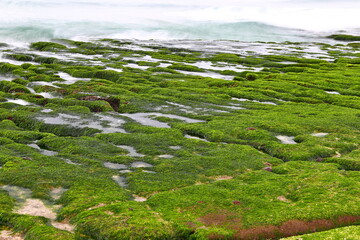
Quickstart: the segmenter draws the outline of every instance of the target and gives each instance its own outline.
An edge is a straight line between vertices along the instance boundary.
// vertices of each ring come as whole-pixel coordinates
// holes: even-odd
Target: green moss
[[[191,229],[189,222],[198,227],[205,225],[208,229],[219,228],[226,232],[228,226],[235,223],[230,219],[238,219],[242,224],[237,223],[237,231],[227,231],[226,237],[231,237],[243,228],[249,228],[253,226],[260,226],[277,225],[288,220],[296,219],[307,220],[324,218],[329,219],[347,214],[351,212],[356,215],[359,210],[353,208],[357,198],[355,194],[357,187],[356,174],[348,179],[345,173],[337,170],[336,165],[308,163],[304,162],[290,162],[274,168],[275,173],[281,172],[281,175],[263,171],[246,173],[233,180],[215,182],[209,185],[201,185],[189,187],[174,191],[156,194],[147,201],[151,207],[161,213],[165,219],[175,222],[180,228]],[[223,216],[215,226],[210,218],[215,218]],[[200,234],[200,229],[195,227],[195,231]],[[209,232],[205,231],[205,237],[209,236]],[[334,193],[337,197],[329,199]],[[346,184],[347,190],[342,189]],[[283,168],[288,168],[285,173]]]
[[[32,48],[41,51],[56,51],[60,50],[67,49],[65,46],[58,43],[50,42],[35,42],[37,43],[33,43],[29,46]]]
[[[19,67],[15,65],[7,63],[0,63],[0,73],[11,73],[15,70],[19,69]]]
[[[335,35],[331,35],[327,37],[329,38],[340,41],[360,41],[360,36],[356,36],[343,34],[333,34]]]
[[[104,239],[105,235],[109,239],[173,239],[177,237],[175,231],[169,222],[163,221],[155,212],[149,211],[145,204],[133,202],[126,202],[122,203],[119,203],[107,205],[96,209],[80,213],[75,221],[79,231],[87,236],[81,237],[78,239],[88,239],[88,237],[95,239]]]
[[[202,72],[206,71],[195,66],[188,65],[182,64],[174,64],[170,66],[167,68],[178,70],[180,70],[194,72]]]
[[[0,203],[1,211],[4,212],[10,212],[13,208],[15,203],[14,199],[9,196],[8,192],[2,189],[0,189]],[[0,222],[0,226],[4,224]]]
[[[6,54],[5,57],[11,59],[19,61],[33,61],[34,58],[32,56],[25,54],[21,54],[17,53],[19,54]]]
[[[63,231],[47,225],[47,219],[40,217],[36,217],[24,215],[14,214],[9,214],[2,212],[0,214],[0,223],[7,226],[11,227],[14,231],[19,232],[23,232],[26,239],[34,240],[37,239],[41,240],[50,239],[69,240],[74,238],[73,234],[66,231]]]
[[[0,81],[0,91],[7,92],[13,92],[26,93],[30,93],[30,90],[25,87],[22,85],[15,82],[4,81]]]
[[[30,82],[24,79],[18,78],[17,78],[15,79],[13,79],[12,82],[26,86],[26,85]]]
[[[287,43],[275,46],[263,45],[270,51],[292,50],[283,55],[263,55],[248,51],[243,55],[227,53],[202,53],[182,48],[168,48],[147,43],[139,50],[130,50],[127,45],[134,43],[108,39],[86,42],[61,39],[58,43],[46,42],[34,43],[26,54],[9,49],[4,52],[9,58],[21,61],[34,61],[41,64],[24,63],[20,66],[0,62],[0,74],[13,77],[13,81],[0,81],[0,185],[13,185],[30,189],[33,197],[47,200],[52,203],[62,205],[58,213],[58,220],[68,220],[77,226],[74,234],[58,230],[50,226],[46,218],[26,216],[12,213],[15,202],[6,192],[0,190],[0,225],[24,233],[27,239],[237,239],[251,231],[257,234],[251,238],[273,238],[260,230],[278,229],[274,237],[280,238],[286,225],[295,222],[307,225],[324,221],[334,227],[358,223],[353,219],[344,223],[345,216],[358,216],[359,141],[360,115],[359,58],[357,42],[346,45]],[[89,123],[94,120],[94,112],[109,112],[106,116],[112,116],[125,121],[121,127],[128,133],[101,133],[99,129],[75,127],[70,124],[46,124],[40,119],[66,113]],[[171,128],[159,128],[142,125],[121,113],[159,112],[205,121],[191,124],[168,116],[151,116],[152,120],[168,123]],[[234,77],[234,81],[195,76],[185,73],[210,71],[193,66],[200,61],[211,61],[214,66],[228,66],[244,68],[243,72],[228,70],[213,72]],[[68,60],[30,53],[33,49],[61,54],[96,55],[93,60],[89,57]],[[67,190],[58,200],[52,199],[50,192],[59,186]],[[26,87],[29,83],[36,93],[49,92],[59,97],[47,99],[32,93]],[[70,84],[58,76],[62,71],[80,80]],[[316,52],[310,53],[312,47],[321,48],[333,61],[324,60]],[[294,137],[295,144],[284,144],[278,139],[279,135]],[[9,102],[6,99],[22,99],[34,104],[25,106]],[[139,154],[134,156],[117,145],[133,147]],[[143,70],[123,66],[129,62],[150,68]],[[36,85],[42,81],[52,83],[59,87]],[[119,165],[121,169],[109,169],[108,162]],[[138,162],[152,164],[147,167],[135,167]],[[146,202],[136,202],[138,196],[147,197]],[[159,67],[161,62],[173,64],[167,68]],[[122,72],[106,70],[107,67],[119,68]],[[120,178],[127,184],[120,186],[116,177]],[[149,56],[160,62],[147,61],[145,56]],[[303,230],[290,233],[296,235],[307,232]],[[315,231],[327,230],[320,225]],[[101,125],[111,126],[105,119]],[[306,58],[308,53],[317,59]],[[123,60],[127,57],[140,60]],[[187,134],[201,139],[191,139]],[[50,107],[52,112],[42,111]]]
[[[123,150],[115,146],[106,143],[99,140],[95,138],[87,137],[74,138],[70,137],[46,137],[39,141],[38,144],[43,147],[47,149],[58,151],[62,153],[68,153],[76,155],[81,155],[98,159],[103,159],[104,161],[112,155],[115,154],[120,154],[126,152]]]

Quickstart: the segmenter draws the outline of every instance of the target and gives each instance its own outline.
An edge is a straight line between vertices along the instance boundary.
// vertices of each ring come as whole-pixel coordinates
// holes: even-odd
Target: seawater
[[[58,38],[83,39],[100,38],[135,39],[147,40],[152,39],[162,40],[179,39],[224,40],[255,41],[314,41],[315,38],[339,31],[354,34],[360,34],[360,0],[234,0],[127,0],[61,0],[0,0],[0,42],[28,42]]]

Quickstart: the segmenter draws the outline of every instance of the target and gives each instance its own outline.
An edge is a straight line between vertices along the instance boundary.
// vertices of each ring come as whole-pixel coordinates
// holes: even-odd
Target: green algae
[[[345,172],[339,171],[335,165],[318,164],[307,162],[290,162],[274,168],[274,173],[263,171],[246,173],[233,180],[215,182],[209,185],[201,185],[188,187],[172,192],[165,192],[157,194],[150,198],[148,202],[152,208],[162,213],[165,219],[175,222],[184,228],[189,229],[193,228],[198,229],[203,226],[210,227],[216,222],[216,215],[226,215],[230,218],[221,218],[223,222],[219,227],[231,224],[231,219],[237,219],[237,227],[228,229],[224,238],[233,236],[238,231],[260,225],[277,225],[288,220],[295,219],[307,220],[324,218],[329,219],[335,216],[347,215],[351,212],[357,216],[359,211],[356,207],[358,184],[356,178],[360,175],[355,171],[351,177],[344,177]],[[346,197],[346,205],[340,197],[347,195],[347,191],[353,192],[353,198]],[[215,218],[214,222],[206,219],[211,216]],[[211,232],[206,231],[201,233],[208,236]],[[332,186],[330,191],[325,185]],[[329,197],[334,198],[334,195],[338,196],[330,201]]]
[[[335,35],[331,35],[327,37],[329,38],[340,41],[360,41],[360,36],[356,36],[343,34],[333,34]]]
[[[63,49],[67,49],[66,48],[65,46],[58,43],[50,42],[35,42],[37,43],[33,43],[29,46],[32,48],[41,51],[54,51]]]
[[[248,55],[201,52],[188,49],[146,45],[136,51],[125,47],[134,43],[107,39],[91,42],[84,42],[61,39],[54,42],[40,42],[31,44],[29,53],[6,51],[5,57],[24,64],[0,63],[0,73],[14,78],[10,81],[0,81],[0,185],[13,185],[30,189],[33,197],[61,205],[56,219],[69,221],[76,226],[74,233],[60,230],[49,225],[49,219],[13,213],[15,201],[4,191],[0,190],[0,225],[25,234],[26,239],[245,239],[276,238],[339,227],[358,223],[359,209],[359,129],[360,105],[359,56],[349,50],[358,48],[357,42],[344,45],[313,44],[329,54],[330,61],[324,56],[315,59],[303,57],[307,48],[300,43],[287,43],[297,52],[281,55],[264,55],[249,51]],[[281,229],[290,221],[315,222],[324,220],[329,226],[283,233]],[[138,120],[126,117],[124,113],[149,113],[154,112],[169,115],[148,117],[144,121],[158,121],[171,128],[150,127]],[[208,60],[215,66],[240,66],[244,71],[202,69],[191,64]],[[215,78],[189,75],[208,71],[234,77],[234,81]],[[51,196],[51,190],[61,187],[67,190],[55,201]],[[205,122],[189,123],[170,117],[172,114]],[[64,114],[71,120],[47,123],[46,118],[56,119],[59,114]],[[85,119],[90,123],[97,121],[95,125],[82,126],[74,122]],[[9,100],[27,100],[31,105],[22,106]],[[138,154],[132,155],[120,146],[133,147]],[[279,137],[294,139],[292,144],[284,144]],[[40,96],[43,92],[55,94],[52,98]],[[132,68],[128,63],[136,64],[147,69]],[[281,51],[287,44],[277,46],[273,51]],[[351,221],[337,220],[347,216],[353,217]],[[126,122],[114,126],[111,121]],[[98,113],[112,113],[103,115],[100,122]],[[257,235],[246,235],[252,231],[257,231]],[[113,163],[121,169],[110,168]],[[108,126],[111,132],[102,132]]]

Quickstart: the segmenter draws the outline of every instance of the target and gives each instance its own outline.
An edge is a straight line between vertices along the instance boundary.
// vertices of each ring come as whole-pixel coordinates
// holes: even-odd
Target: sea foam
[[[262,41],[303,41],[311,40],[311,36],[323,34],[340,30],[346,30],[350,33],[359,33],[360,7],[360,2],[355,0],[336,1],[308,0],[255,0],[251,1],[239,0],[199,0],[195,1],[185,0],[180,1],[170,0],[155,0],[150,2],[143,0],[124,1],[106,0],[101,1],[87,0],[66,0],[62,1],[48,0],[21,0],[19,1],[0,1],[0,41],[23,41],[27,42],[57,38],[73,38],[110,37],[132,39],[188,39]]]

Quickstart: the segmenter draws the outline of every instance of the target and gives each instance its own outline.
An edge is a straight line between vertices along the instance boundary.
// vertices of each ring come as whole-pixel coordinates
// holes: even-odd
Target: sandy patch
[[[2,230],[4,231],[0,231],[0,240],[21,240],[25,239],[19,234],[16,234],[12,232],[7,230]]]
[[[134,199],[134,201],[139,202],[143,202],[147,201],[147,198],[138,196],[137,195],[133,195]]]
[[[282,196],[278,196],[277,198],[279,201],[286,202],[292,202],[290,200],[285,197],[286,196],[280,195]]]
[[[66,221],[61,222],[51,221],[51,224],[56,228],[67,231],[72,232],[74,232],[74,226],[69,223]]]
[[[231,176],[221,175],[223,176],[215,176],[210,178],[216,181],[225,180],[229,180],[234,178]]]
[[[16,211],[16,213],[23,214],[25,214],[35,216],[40,216],[51,219],[55,219],[56,218],[56,214],[51,210],[47,207],[46,207],[42,201],[38,199],[27,199],[21,208]]]
[[[27,199],[20,209],[17,210],[16,213],[23,214],[25,214],[33,216],[41,216],[47,218],[51,220],[51,223],[54,227],[59,229],[68,231],[73,232],[74,228],[75,227],[71,225],[67,222],[59,222],[55,221],[56,217],[56,213],[45,205],[41,200],[37,199],[33,199],[29,198],[31,199]]]
[[[342,156],[340,152],[336,151],[336,155],[332,156],[335,158],[340,158]]]
[[[105,203],[101,203],[97,205],[89,208],[86,210],[91,210],[106,206],[106,204]]]

